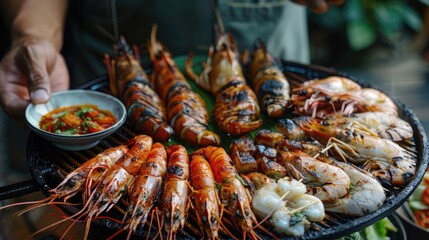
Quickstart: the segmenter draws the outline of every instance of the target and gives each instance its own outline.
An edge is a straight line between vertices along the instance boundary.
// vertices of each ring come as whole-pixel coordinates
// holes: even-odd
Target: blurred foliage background
[[[309,13],[309,30],[311,44],[312,60],[313,63],[323,65],[348,65],[365,64],[374,53],[374,49],[383,53],[386,58],[397,50],[399,44],[409,44],[409,51],[418,52],[425,51],[427,47],[429,26],[428,17],[429,0],[346,0],[342,6],[332,6],[327,13],[321,14]]]

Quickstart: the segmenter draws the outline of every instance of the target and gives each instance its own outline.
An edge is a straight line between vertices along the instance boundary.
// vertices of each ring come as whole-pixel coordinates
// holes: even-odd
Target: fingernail
[[[44,89],[37,89],[31,93],[31,98],[34,103],[40,103],[47,102],[49,100],[49,96],[46,90]]]

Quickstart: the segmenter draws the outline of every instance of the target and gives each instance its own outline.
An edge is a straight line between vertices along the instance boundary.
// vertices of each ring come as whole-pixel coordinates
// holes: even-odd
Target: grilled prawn
[[[388,187],[392,187],[397,186],[401,187],[407,184],[415,173],[416,169],[416,156],[411,152],[403,148],[395,142],[375,136],[365,134],[343,129],[319,119],[311,118],[302,118],[299,123],[300,127],[309,135],[320,142],[328,146],[332,145],[335,153],[344,160],[360,165],[363,164],[364,169],[372,173],[383,186]]]
[[[121,145],[119,146],[110,148],[105,150],[83,164],[78,168],[73,171],[67,175],[65,179],[55,188],[50,191],[53,195],[50,197],[53,199],[57,199],[61,198],[65,201],[77,194],[78,192],[83,190],[82,194],[83,202],[86,202],[93,189],[103,177],[106,173],[106,170],[112,166],[128,152],[128,147],[125,145]]]
[[[185,64],[185,68],[188,75],[192,79],[201,87],[205,90],[212,93],[216,97],[213,113],[219,128],[225,132],[234,135],[239,135],[244,134],[258,128],[262,125],[262,121],[259,117],[260,111],[258,101],[255,94],[246,83],[239,58],[237,45],[230,34],[224,34],[219,37],[215,50],[211,46],[206,66],[202,74],[198,76],[192,71],[192,56],[188,57]]]
[[[329,114],[334,113],[349,114],[359,112],[366,112],[370,111],[375,112],[383,112],[394,115],[398,115],[397,111],[397,107],[393,100],[378,90],[371,88],[362,88],[356,83],[350,79],[335,76],[322,79],[320,79],[304,82],[302,86],[292,90],[291,102],[294,107],[297,114],[315,117],[323,117]]]
[[[381,184],[367,172],[362,170],[351,164],[334,160],[331,160],[333,164],[344,170],[350,178],[351,184],[350,192],[345,196],[332,202],[325,203],[325,210],[331,212],[336,212],[351,216],[363,216],[380,208],[384,202],[386,198],[385,192]]]
[[[264,111],[271,117],[283,117],[289,104],[290,94],[290,86],[288,81],[275,60],[272,55],[268,52],[265,44],[262,40],[258,40],[255,44],[251,61],[248,68],[248,76],[253,85],[256,94],[263,111]]]
[[[152,146],[152,137],[145,135],[139,135],[129,140],[128,144],[130,150],[111,167],[108,170],[108,171],[91,194],[91,198],[89,199],[88,204],[84,203],[84,213],[87,213],[86,223],[87,225],[84,239],[87,239],[90,224],[93,217],[98,215],[104,211],[107,211],[115,205],[124,194],[128,192],[128,188],[134,181],[135,177],[139,172],[142,165],[146,160],[150,152],[149,152]]]
[[[174,238],[179,228],[183,229],[184,227],[187,216],[187,212],[189,208],[189,195],[190,193],[188,184],[189,176],[189,158],[186,149],[181,145],[173,145],[167,149],[168,160],[167,171],[164,183],[163,191],[161,199],[161,204],[164,228],[167,232],[168,239]]]
[[[221,202],[225,205],[225,210],[230,214],[233,221],[237,224],[243,235],[243,240],[247,236],[253,239],[257,239],[258,235],[254,230],[254,226],[258,223],[251,206],[251,198],[250,193],[247,192],[242,183],[238,177],[238,173],[233,165],[231,159],[223,148],[210,146],[200,149],[193,153],[193,155],[202,155],[208,160],[216,181],[221,186],[220,193]]]
[[[112,207],[132,183],[135,177],[138,173],[142,165],[145,161],[149,154],[149,152],[152,146],[152,138],[146,135],[139,135],[129,140],[127,145],[130,146],[130,150],[111,167],[97,187],[91,195],[93,195],[92,202],[90,205],[91,212],[97,210],[94,214],[97,215],[106,209]]]
[[[11,204],[0,207],[0,210],[15,206],[24,205],[31,205],[26,209],[21,212],[23,213],[36,208],[51,204],[66,204],[69,199],[81,192],[82,196],[82,202],[87,203],[89,197],[96,186],[101,181],[108,171],[106,171],[127,153],[129,149],[126,145],[121,145],[107,149],[93,157],[71,172],[55,188],[50,190],[51,195],[43,200]],[[64,202],[55,202],[58,200],[62,200]],[[67,220],[67,219],[60,221],[61,222]]]
[[[132,186],[130,186],[129,191],[130,204],[125,214],[124,219],[128,217],[128,222],[125,228],[129,230],[128,238],[135,231],[140,224],[144,225],[151,210],[161,193],[163,184],[163,180],[166,170],[167,153],[163,145],[159,143],[154,143],[146,160],[143,164]]]
[[[190,178],[191,185],[193,190],[191,195],[197,218],[198,224],[203,232],[207,239],[217,239],[221,224],[221,209],[220,211],[221,204],[219,196],[216,188],[216,184],[213,173],[207,160],[201,155],[192,155],[190,166],[191,173]]]
[[[338,114],[329,115],[324,118],[324,121],[332,125],[338,126],[372,135],[377,136],[381,138],[386,139],[397,142],[408,140],[413,137],[413,129],[409,123],[401,119],[396,115],[389,114],[384,112],[365,112],[361,113],[358,113],[346,115]]]
[[[157,91],[167,105],[168,113],[168,120],[180,138],[188,141],[193,144],[202,146],[211,145],[220,145],[220,137],[215,133],[207,129],[209,118],[204,100],[198,94],[193,91],[183,75],[178,68],[169,51],[156,40],[156,25],[152,30],[149,50],[151,60],[153,64],[153,79]]]
[[[146,134],[152,137],[157,141],[163,142],[168,140],[173,133],[173,129],[166,123],[166,113],[164,104],[158,95],[154,90],[145,71],[141,66],[138,60],[138,56],[134,56],[129,46],[123,37],[122,37],[114,47],[114,53],[112,61],[109,56],[105,55],[110,82],[110,88],[113,94],[122,100],[128,109],[128,117],[137,131],[141,133]]]
[[[340,198],[347,194],[349,190],[350,179],[346,173],[341,168],[327,164],[312,157],[307,152],[311,153],[315,152],[317,153],[322,150],[321,146],[315,145],[310,143],[289,141],[282,134],[266,130],[260,130],[255,137],[255,142],[259,144],[264,144],[277,149],[277,161],[287,169],[290,176],[291,175],[297,179],[303,179],[303,181],[307,186],[308,190],[308,194],[311,194],[323,201],[332,201]]]

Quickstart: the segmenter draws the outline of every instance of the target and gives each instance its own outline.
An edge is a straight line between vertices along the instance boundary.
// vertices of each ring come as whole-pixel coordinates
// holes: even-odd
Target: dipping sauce
[[[117,120],[111,112],[106,110],[100,110],[96,105],[86,104],[82,105],[58,108],[42,116],[39,126],[41,129],[49,132],[64,135],[81,135],[101,131],[115,124]]]

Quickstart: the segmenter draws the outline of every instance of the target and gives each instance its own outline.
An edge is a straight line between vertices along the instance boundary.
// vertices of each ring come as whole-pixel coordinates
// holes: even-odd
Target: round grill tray
[[[372,224],[389,215],[402,205],[420,183],[426,170],[428,163],[428,153],[427,138],[421,123],[411,109],[398,100],[393,98],[398,106],[400,117],[412,125],[414,132],[414,140],[417,152],[417,164],[416,173],[407,186],[402,189],[387,192],[387,197],[383,205],[376,211],[361,217],[348,217],[338,214],[329,214],[330,218],[325,220],[323,224],[316,224],[310,229],[301,238],[291,237],[285,237],[285,239],[332,239],[344,236],[360,230]],[[110,137],[100,142],[100,144],[88,150],[75,152],[66,151],[55,148],[53,145],[34,134],[30,134],[27,144],[27,157],[28,163],[33,179],[23,183],[15,184],[15,186],[23,190],[27,193],[33,189],[41,189],[45,194],[59,183],[65,174],[86,160],[105,149],[125,142],[131,137],[135,135],[128,121],[123,127]],[[347,77],[356,81],[365,87],[372,87],[345,73],[338,72],[333,69],[312,65],[307,65],[286,61],[281,61],[285,73],[290,79],[294,79],[300,81],[331,76],[340,76]],[[85,84],[80,88],[109,92],[107,76],[102,76]],[[97,225],[103,229],[116,230],[120,229],[121,225],[108,219],[97,220],[93,225]],[[121,219],[121,209],[112,209],[108,214],[116,215],[118,219]],[[136,234],[146,236],[147,232],[141,228]],[[187,238],[193,238],[192,236],[182,232],[181,236]],[[29,187],[28,184],[33,184],[33,187]],[[150,72],[150,67],[145,68]]]

